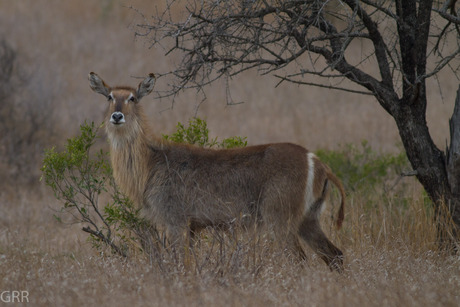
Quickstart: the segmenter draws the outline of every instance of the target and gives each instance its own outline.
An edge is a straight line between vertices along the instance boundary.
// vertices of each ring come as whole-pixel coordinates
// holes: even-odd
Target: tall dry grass
[[[26,185],[16,178],[39,178],[40,156],[19,152],[13,158],[19,164],[29,164],[28,171],[11,170],[8,164],[0,164],[0,291],[28,290],[30,305],[45,306],[112,305],[117,306],[213,305],[292,306],[460,306],[460,258],[438,252],[435,244],[436,234],[432,214],[426,205],[418,184],[407,177],[397,185],[398,191],[373,190],[348,195],[345,224],[338,232],[331,226],[329,210],[324,213],[323,226],[334,243],[344,251],[346,270],[342,275],[330,272],[314,253],[305,264],[276,250],[269,238],[254,239],[239,233],[232,239],[230,234],[211,231],[204,233],[197,247],[180,258],[162,251],[161,262],[141,254],[126,260],[112,256],[108,250],[100,253],[92,249],[79,225],[61,225],[51,217],[60,205],[40,183]],[[134,85],[139,81],[133,77],[169,71],[175,58],[165,58],[162,50],[148,49],[143,40],[135,39],[128,27],[136,20],[135,13],[121,5],[135,5],[148,14],[160,3],[156,1],[88,1],[0,0],[0,35],[17,51],[23,84],[10,89],[18,104],[29,109],[34,106],[36,114],[47,119],[28,148],[39,153],[48,145],[62,146],[66,138],[75,134],[84,118],[100,123],[105,106],[88,88],[87,73],[94,70],[111,83]],[[154,128],[161,133],[171,133],[178,121],[185,122],[195,114],[207,119],[211,132],[220,137],[247,136],[250,143],[293,141],[315,150],[319,148],[337,149],[339,144],[360,142],[364,138],[378,151],[395,152],[400,138],[393,122],[372,98],[290,85],[274,88],[276,80],[249,72],[232,81],[233,101],[246,101],[241,105],[230,107],[225,105],[225,87],[218,84],[207,90],[207,100],[197,109],[196,93],[184,93],[171,108],[171,100],[144,100]],[[448,121],[458,83],[456,78],[447,72],[430,81],[428,123],[437,145],[443,147],[448,136]],[[18,117],[1,133],[20,138],[27,125]],[[167,87],[166,80],[158,84],[158,90]]]
[[[310,254],[306,262],[300,263],[295,257],[277,249],[269,237],[251,237],[241,233],[232,234],[209,230],[204,232],[195,247],[177,255],[163,250],[151,257],[138,254],[126,260],[112,255],[109,250],[96,251],[85,239],[79,225],[62,225],[52,220],[51,209],[59,206],[51,196],[46,195],[37,201],[37,192],[24,192],[20,200],[15,196],[2,195],[3,204],[0,237],[0,290],[28,290],[30,302],[38,306],[78,306],[83,305],[141,306],[145,305],[162,306],[188,305],[193,306],[213,305],[278,306],[347,306],[354,305],[377,306],[459,306],[460,258],[438,252],[434,242],[436,235],[431,215],[422,199],[413,199],[407,208],[402,208],[391,199],[370,204],[360,195],[349,195],[344,228],[339,231],[334,230],[327,211],[324,215],[323,225],[330,237],[345,253],[345,273],[330,272],[316,254]],[[409,183],[407,193],[419,195],[417,185]]]

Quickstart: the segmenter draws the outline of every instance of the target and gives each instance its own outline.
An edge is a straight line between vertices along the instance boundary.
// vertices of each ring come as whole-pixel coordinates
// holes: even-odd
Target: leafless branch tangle
[[[204,1],[200,2],[169,0],[166,9],[153,16],[151,22],[138,11],[144,23],[138,23],[135,28],[137,35],[148,39],[150,46],[162,46],[167,53],[180,52],[184,58],[169,75],[176,76],[176,81],[167,92],[157,93],[162,97],[173,97],[182,90],[192,88],[202,92],[204,87],[223,77],[229,78],[247,70],[255,68],[262,74],[274,74],[283,81],[322,86],[328,82],[306,82],[292,77],[310,74],[327,79],[333,77],[329,71],[335,71],[339,75],[359,84],[378,97],[382,95],[382,88],[401,94],[401,82],[406,79],[401,75],[401,57],[396,34],[398,24],[404,27],[397,13],[395,2],[381,0],[375,1],[367,0],[359,2],[350,0],[320,1]],[[439,26],[433,28],[431,35],[436,39],[428,53],[434,64],[424,75],[417,76],[418,82],[431,77],[447,66],[455,72],[459,72],[459,64],[455,60],[460,52],[458,30],[458,15],[456,11],[456,1],[447,1],[438,9],[434,9]],[[361,56],[351,53],[351,46],[357,43],[373,44],[374,53]],[[379,66],[380,76],[372,76],[366,66],[370,64]],[[323,68],[319,69],[311,57],[314,53],[324,60]],[[176,6],[187,7],[185,14],[173,13]],[[357,92],[356,88],[342,87],[331,88]],[[447,38],[455,41],[448,44]]]

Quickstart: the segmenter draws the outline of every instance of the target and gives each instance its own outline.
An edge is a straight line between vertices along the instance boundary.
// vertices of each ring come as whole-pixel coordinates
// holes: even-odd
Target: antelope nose
[[[114,112],[111,117],[110,122],[115,123],[113,124],[117,124],[124,123],[125,122],[123,113],[119,112]]]

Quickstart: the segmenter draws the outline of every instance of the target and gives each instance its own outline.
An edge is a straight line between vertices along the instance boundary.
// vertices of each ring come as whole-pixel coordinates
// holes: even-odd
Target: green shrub
[[[372,211],[379,210],[377,206],[395,206],[400,210],[408,210],[413,200],[414,195],[408,193],[408,184],[409,180],[402,180],[401,174],[405,170],[410,169],[409,162],[404,151],[402,151],[398,154],[384,154],[376,153],[366,141],[362,141],[361,146],[356,146],[352,144],[347,144],[343,146],[338,150],[320,150],[316,153],[322,161],[329,165],[334,172],[342,181],[349,198],[361,202],[365,209]]]
[[[338,150],[318,150],[316,153],[321,160],[330,166],[334,172],[342,181],[346,190],[355,192],[367,190],[374,190],[377,186],[381,186],[385,181],[393,179],[401,174],[403,170],[409,168],[409,163],[405,153],[393,154],[377,154],[366,141],[362,141],[360,148],[352,144],[347,144]]]
[[[89,124],[85,123],[80,128],[80,135],[67,140],[64,151],[58,151],[54,148],[46,150],[42,168],[42,180],[52,189],[56,198],[64,204],[55,216],[58,221],[63,222],[63,217],[67,212],[71,219],[69,223],[80,223],[85,226],[81,229],[88,233],[94,246],[99,247],[104,243],[111,247],[113,251],[126,257],[133,236],[145,222],[139,216],[139,210],[135,209],[131,201],[119,191],[114,182],[112,175],[112,171],[108,157],[108,153],[101,150],[95,154],[91,155],[91,148],[96,140],[99,127],[95,127],[94,123]],[[111,201],[101,208],[98,197],[103,193],[109,193]]]
[[[188,128],[179,122],[176,126],[178,130],[170,135],[163,135],[164,139],[172,141],[178,143],[195,144],[201,147],[208,147],[210,148],[216,146],[222,148],[226,148],[243,147],[247,146],[247,142],[246,137],[231,137],[223,140],[219,142],[216,138],[209,140],[209,130],[207,127],[207,122],[197,117],[191,118],[188,123]]]

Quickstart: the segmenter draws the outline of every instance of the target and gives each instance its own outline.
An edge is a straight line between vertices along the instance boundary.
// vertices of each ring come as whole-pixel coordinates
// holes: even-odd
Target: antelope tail
[[[328,178],[338,189],[340,193],[341,197],[341,202],[337,218],[336,223],[337,228],[340,229],[342,226],[344,218],[345,195],[345,191],[342,183],[340,179],[334,174],[330,171],[328,173]]]

